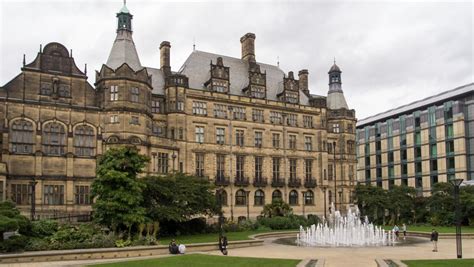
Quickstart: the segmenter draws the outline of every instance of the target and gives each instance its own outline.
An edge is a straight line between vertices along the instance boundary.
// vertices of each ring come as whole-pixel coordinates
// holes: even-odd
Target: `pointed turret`
[[[342,73],[339,67],[337,66],[335,60],[333,65],[328,72],[329,76],[329,88],[327,100],[327,107],[330,109],[339,109],[343,108],[348,109],[348,105],[347,104],[342,90],[341,73]]]
[[[115,69],[122,65],[123,63],[127,63],[135,72],[143,68],[141,65],[136,49],[132,36],[132,21],[133,15],[129,11],[124,1],[124,5],[117,15],[117,35],[108,58],[106,65],[111,68]]]

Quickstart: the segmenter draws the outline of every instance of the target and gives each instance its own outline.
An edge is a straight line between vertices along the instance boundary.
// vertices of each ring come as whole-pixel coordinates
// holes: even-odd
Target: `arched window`
[[[235,205],[245,205],[247,204],[246,197],[247,199],[247,195],[245,191],[241,189],[242,190],[238,190],[235,195]]]
[[[34,137],[33,124],[27,120],[21,119],[13,122],[10,132],[10,140],[12,153],[32,153],[33,151]]]
[[[272,197],[272,202],[278,200],[282,200],[282,195],[281,191],[277,190],[275,190],[274,192],[273,190]]]
[[[65,155],[66,139],[66,134],[65,129],[63,125],[57,122],[50,122],[44,126],[43,131],[42,137],[43,151],[45,154],[52,155]]]
[[[224,190],[219,190],[216,192],[217,202],[217,203],[223,205],[221,206],[226,206],[228,205],[227,200],[227,192]]]
[[[314,193],[310,190],[309,190],[305,192],[305,196],[304,197],[305,201],[305,205],[314,205]]]
[[[74,135],[74,142],[75,154],[78,156],[93,156],[95,153],[95,137],[94,130],[91,126],[85,125],[80,125],[75,128]]]
[[[262,190],[258,190],[255,192],[254,201],[254,205],[259,206],[263,206],[265,203],[265,195],[263,191]]]
[[[289,204],[292,205],[297,205],[298,203],[298,192],[296,190],[292,190],[291,192],[290,190],[289,199]]]

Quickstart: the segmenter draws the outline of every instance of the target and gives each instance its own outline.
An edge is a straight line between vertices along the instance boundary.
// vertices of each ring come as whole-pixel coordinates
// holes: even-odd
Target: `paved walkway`
[[[274,239],[266,239],[263,246],[234,249],[229,249],[229,256],[253,257],[268,258],[321,259],[325,259],[325,267],[343,267],[347,266],[356,267],[376,267],[375,258],[390,259],[452,259],[456,258],[456,250],[455,239],[441,239],[438,245],[439,252],[432,252],[432,246],[427,238],[425,242],[404,246],[387,247],[345,248],[320,248],[300,247],[276,244],[271,241]],[[117,260],[91,260],[76,262],[71,261],[32,263],[6,264],[0,266],[19,267],[31,267],[82,266],[88,264],[134,260],[134,258]],[[465,239],[463,242],[463,258],[474,258],[474,239]],[[218,255],[223,255],[218,251],[205,254]],[[138,259],[151,258],[149,257],[142,257]]]

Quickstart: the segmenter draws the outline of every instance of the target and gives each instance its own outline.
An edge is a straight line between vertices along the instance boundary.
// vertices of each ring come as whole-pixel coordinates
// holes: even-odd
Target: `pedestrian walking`
[[[439,234],[435,229],[432,229],[431,237],[431,241],[433,245],[433,250],[431,251],[435,252],[438,252],[438,248],[437,246]]]
[[[400,230],[398,226],[396,225],[395,225],[392,231],[395,233],[396,239],[397,240],[399,240],[399,232]]]

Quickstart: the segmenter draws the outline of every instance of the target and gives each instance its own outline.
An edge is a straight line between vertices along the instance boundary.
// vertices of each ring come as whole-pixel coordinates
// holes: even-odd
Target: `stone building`
[[[474,84],[471,83],[376,115],[359,121],[357,125],[357,174],[359,182],[376,185],[388,189],[395,185],[408,185],[417,189],[418,194],[429,195],[434,184],[440,182],[446,182],[453,178],[461,178],[465,180],[473,180],[474,152]]]
[[[152,159],[144,174],[156,175],[176,171],[199,176],[211,180],[222,193],[225,216],[234,220],[258,216],[264,205],[279,197],[289,203],[297,214],[323,214],[333,200],[341,209],[351,202],[351,194],[355,180],[356,157],[355,152],[355,111],[348,108],[341,87],[341,71],[335,63],[329,71],[329,89],[327,97],[310,94],[307,70],[300,70],[297,77],[291,72],[286,74],[277,66],[261,63],[256,60],[255,45],[256,34],[247,33],[240,39],[242,50],[241,59],[194,50],[179,71],[172,70],[170,64],[171,44],[164,40],[159,47],[160,68],[146,67],[141,64],[132,36],[132,16],[125,5],[117,15],[117,35],[106,63],[96,73],[96,82],[92,86],[87,79],[87,71],[77,67],[72,56],[64,46],[58,43],[50,43],[41,49],[33,62],[24,64],[20,74],[0,88],[1,143],[0,188],[0,199],[13,199],[25,214],[34,209],[38,218],[91,212],[90,185],[95,176],[96,160],[109,146],[133,145]]]

